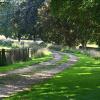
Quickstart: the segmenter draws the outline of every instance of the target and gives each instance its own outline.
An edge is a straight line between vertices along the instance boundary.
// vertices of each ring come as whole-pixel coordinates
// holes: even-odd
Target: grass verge
[[[60,60],[56,62],[55,63],[54,65],[50,65],[42,66],[36,69],[36,71],[40,71],[49,70],[53,68],[55,68],[62,64],[67,63],[68,59],[68,56],[66,55],[61,54],[62,57],[61,60]]]
[[[20,92],[14,95],[9,98],[5,99],[8,100],[99,100],[100,98],[100,60],[96,60],[85,55],[79,54],[76,55],[79,57],[79,61],[74,65],[70,68],[58,74],[51,79],[45,82],[38,84],[34,86],[32,86],[32,88],[26,91]]]
[[[61,60],[56,62],[56,65],[60,65],[64,63],[67,63],[69,57],[66,55],[62,55],[62,59]]]
[[[0,66],[0,72],[5,72],[9,71],[20,68],[29,66],[30,65],[37,64],[42,62],[47,61],[52,59],[52,55],[48,55],[40,58],[34,58],[28,61],[24,62],[20,62],[13,64],[5,66]]]

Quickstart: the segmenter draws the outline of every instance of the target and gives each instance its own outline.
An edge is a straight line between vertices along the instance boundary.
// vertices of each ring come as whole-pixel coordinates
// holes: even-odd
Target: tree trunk
[[[82,45],[82,49],[86,49],[86,47],[87,41],[83,40],[81,43]]]

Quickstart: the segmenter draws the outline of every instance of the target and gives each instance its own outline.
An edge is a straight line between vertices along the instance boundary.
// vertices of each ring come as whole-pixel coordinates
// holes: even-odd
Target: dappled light
[[[91,62],[91,58],[90,60],[89,57],[86,57],[82,55],[81,54],[80,59],[77,63],[67,70],[67,69],[64,71],[56,75],[51,79],[50,80],[46,80],[44,84],[44,82],[40,84],[33,86],[32,87],[29,91],[21,92],[15,95],[14,98],[12,95],[11,99],[17,98],[18,100],[26,98],[32,99],[36,99],[38,96],[38,100],[43,100],[47,99],[52,100],[52,99],[59,100],[87,100],[88,97],[88,100],[100,100],[98,99],[100,96],[99,97],[100,90],[100,86],[99,67],[97,61],[98,60],[94,60],[94,62]],[[92,66],[94,63],[95,67]],[[92,67],[87,67],[90,66]],[[19,96],[20,94],[20,98]],[[82,56],[84,57],[81,57]]]
[[[0,100],[99,100],[100,98],[100,0],[0,0]]]
[[[68,57],[66,56],[64,55],[66,54],[61,53],[63,54],[60,54],[56,52],[54,52],[53,55],[54,58],[50,60],[49,58],[49,61],[38,64],[37,64],[23,68],[18,69],[7,72],[5,76],[0,77],[0,87],[1,85],[0,89],[1,88],[0,92],[3,94],[5,94],[9,95],[16,92],[24,90],[26,90],[26,88],[33,84],[35,84],[39,82],[43,82],[41,81],[46,80],[49,78],[53,78],[52,77],[56,72],[57,74],[59,70],[60,72],[60,68],[63,63],[66,63]],[[46,61],[43,59],[47,58],[46,59],[50,56],[45,56],[47,57],[40,58],[34,59],[36,58],[32,59],[35,61],[40,60]],[[50,65],[45,64],[47,63],[50,63]],[[58,66],[58,62],[59,64],[61,66]],[[51,59],[51,56],[50,57]],[[52,65],[53,64],[55,65]]]
[[[77,73],[77,75],[91,75],[93,73]]]

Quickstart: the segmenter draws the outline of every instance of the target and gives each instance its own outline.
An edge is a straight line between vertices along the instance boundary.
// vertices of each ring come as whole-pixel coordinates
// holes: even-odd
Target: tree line
[[[77,43],[81,43],[83,48],[84,47],[85,47],[87,43],[87,42],[91,41],[95,41],[100,47],[100,16],[99,18],[100,14],[100,0],[52,0],[51,3],[51,12],[54,17],[59,20],[59,21],[62,25],[61,26],[63,27],[61,27],[65,38],[65,42],[70,46],[72,47],[73,46],[77,45]]]
[[[85,48],[87,43],[90,42],[95,42],[99,47],[100,45],[100,4],[100,0],[25,0],[18,5],[17,6],[17,8],[12,15],[10,20],[9,20],[11,24],[10,23],[9,27],[13,26],[6,33],[8,37],[8,32],[10,32],[10,34],[9,36],[17,37],[19,40],[20,42],[21,37],[23,37],[27,39],[31,39],[36,40],[37,38],[41,38],[44,42],[49,42],[58,44],[62,44],[66,45],[70,47],[74,47],[80,44],[81,44],[83,48]],[[9,10],[12,12],[9,8],[8,10]],[[14,6],[9,6],[12,7]]]

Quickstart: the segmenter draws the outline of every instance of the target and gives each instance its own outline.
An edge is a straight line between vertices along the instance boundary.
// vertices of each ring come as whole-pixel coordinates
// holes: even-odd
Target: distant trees
[[[43,41],[48,42],[50,42],[58,44],[62,44],[62,43],[69,46],[70,47],[74,47],[79,44],[81,43],[83,48],[85,48],[88,41],[95,41],[100,47],[100,0],[18,0],[19,2],[20,3],[15,2],[7,4],[10,6],[7,6],[3,7],[7,9],[7,13],[10,12],[12,12],[6,15],[8,16],[5,21],[3,21],[2,27],[5,27],[0,29],[1,30],[3,31],[3,29],[7,31],[5,32],[4,32],[6,36],[11,36],[11,32],[13,36],[18,37],[18,38],[20,42],[21,37],[23,37],[27,39],[31,39],[36,40],[37,37],[40,37]],[[12,1],[14,0],[9,0]],[[13,8],[14,6],[14,10]]]
[[[100,47],[100,33],[94,33],[92,36],[91,41],[94,42]]]
[[[11,19],[13,15],[12,8],[12,6],[10,2],[6,1],[3,2],[3,0],[0,4],[0,33],[1,35],[5,35],[6,37],[10,37],[11,35],[12,30],[11,23]]]
[[[64,41],[64,35],[63,37],[62,32],[61,34],[59,30],[58,32],[58,28],[60,24],[59,22],[58,24],[58,19],[54,18],[51,14],[50,9],[50,1],[49,0],[45,2],[43,6],[39,9],[38,16],[38,23],[37,28],[38,28],[37,32],[38,32],[40,37],[43,41],[48,42],[59,44],[63,43]]]
[[[17,34],[19,39],[19,41],[21,37],[26,35],[27,36],[29,37],[27,38],[34,39],[35,41],[36,35],[36,26],[38,15],[37,17],[38,12],[38,8],[41,6],[44,1],[45,0],[29,0],[25,2],[23,2],[20,4],[18,9],[15,13],[15,15],[13,19],[13,23],[16,30],[17,28],[17,32],[19,34]]]
[[[34,39],[35,41],[36,33],[36,27],[38,16],[37,17],[38,13],[38,8],[41,7],[42,3],[46,0],[15,0],[17,1],[13,0],[8,0],[6,1],[2,1],[2,4],[0,1],[0,32],[1,30],[0,34],[2,34],[6,36],[6,37],[10,36],[9,37],[13,36],[14,37],[18,37],[18,38],[20,42],[21,37],[23,37],[23,36],[27,38]]]

